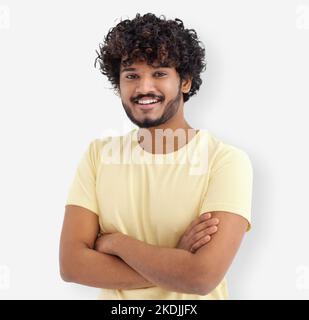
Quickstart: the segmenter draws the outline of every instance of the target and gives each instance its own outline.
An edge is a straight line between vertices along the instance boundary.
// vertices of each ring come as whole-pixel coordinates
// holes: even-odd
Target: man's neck
[[[140,128],[138,132],[138,140],[141,147],[146,151],[150,153],[157,154],[164,154],[174,152],[184,146],[197,134],[199,130],[192,128],[188,123],[184,121],[181,125],[175,125],[171,126],[163,125],[155,127],[145,128]]]

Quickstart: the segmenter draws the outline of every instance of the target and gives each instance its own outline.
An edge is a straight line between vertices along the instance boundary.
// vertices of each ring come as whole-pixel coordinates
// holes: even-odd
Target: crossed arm
[[[209,243],[198,250],[193,254],[185,250],[174,248],[166,248],[150,245],[126,235],[119,233],[103,235],[104,239],[103,254],[94,250],[94,245],[99,229],[97,215],[82,207],[67,205],[61,238],[60,249],[60,272],[64,280],[102,288],[132,289],[158,286],[173,291],[205,295],[212,291],[222,280],[238,249],[247,227],[247,220],[238,215],[225,212],[212,212],[213,217],[218,217],[220,221],[220,227]]]

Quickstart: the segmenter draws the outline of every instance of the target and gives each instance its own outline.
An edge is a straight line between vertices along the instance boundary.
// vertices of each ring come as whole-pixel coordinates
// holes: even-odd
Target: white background
[[[309,30],[309,1],[244,1],[152,1],[72,1],[14,1],[0,2],[0,137],[1,141],[0,172],[0,299],[96,299],[98,289],[63,282],[59,276],[58,249],[66,196],[79,160],[91,140],[115,132],[125,133],[133,127],[124,112],[120,101],[103,75],[94,68],[95,51],[109,29],[122,19],[133,18],[136,12],[162,14],[173,19],[177,17],[183,20],[186,27],[195,29],[206,47],[208,64],[200,92],[185,105],[186,118],[192,127],[207,129],[222,140],[245,150],[251,158],[254,169],[254,182],[252,216],[252,230],[248,233],[228,274],[231,299],[309,299],[308,214],[308,189],[309,173],[308,130]]]

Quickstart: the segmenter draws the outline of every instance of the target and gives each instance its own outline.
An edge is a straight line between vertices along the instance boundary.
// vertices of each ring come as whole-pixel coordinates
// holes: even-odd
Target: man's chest
[[[97,181],[97,198],[100,211],[101,223],[101,228],[106,232],[114,232],[119,231],[133,236],[141,240],[148,238],[149,242],[164,244],[167,242],[172,243],[176,237],[182,233],[193,219],[199,215],[199,210],[207,185],[207,177],[202,175],[198,176],[190,175],[189,170],[186,166],[156,165],[158,166],[136,165],[108,165],[101,169]]]

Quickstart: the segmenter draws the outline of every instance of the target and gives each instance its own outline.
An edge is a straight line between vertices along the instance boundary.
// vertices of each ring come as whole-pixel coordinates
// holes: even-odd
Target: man
[[[205,53],[194,30],[185,29],[181,20],[167,20],[149,13],[142,16],[138,14],[134,19],[122,21],[109,31],[97,56],[101,72],[108,77],[119,95],[125,111],[131,121],[139,127],[122,136],[97,139],[91,142],[79,165],[67,200],[60,247],[60,269],[63,280],[101,288],[100,299],[226,299],[228,294],[225,275],[239,247],[246,230],[250,229],[252,174],[251,162],[244,151],[224,143],[205,130],[194,130],[184,118],[184,103],[198,91],[202,82],[200,76],[205,67]]]

